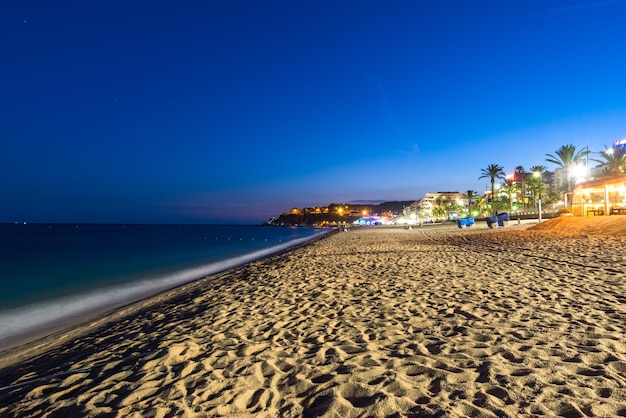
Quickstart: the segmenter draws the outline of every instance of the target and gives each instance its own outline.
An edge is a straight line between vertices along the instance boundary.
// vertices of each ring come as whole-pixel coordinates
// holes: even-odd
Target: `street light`
[[[575,166],[571,169],[570,177],[574,177],[576,179],[576,183],[583,181],[584,181],[588,171],[586,166],[580,164]]]

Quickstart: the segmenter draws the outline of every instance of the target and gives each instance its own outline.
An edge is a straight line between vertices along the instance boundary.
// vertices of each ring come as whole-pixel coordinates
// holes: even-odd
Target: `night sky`
[[[597,152],[626,136],[626,37],[624,33],[625,1],[564,1],[542,0],[478,1],[238,1],[57,1],[5,0],[0,7],[0,222],[260,223],[289,209],[360,201],[419,200],[427,191],[486,191],[489,179],[479,179],[481,169],[495,162],[511,173],[516,166],[550,165],[544,156],[567,144]]]

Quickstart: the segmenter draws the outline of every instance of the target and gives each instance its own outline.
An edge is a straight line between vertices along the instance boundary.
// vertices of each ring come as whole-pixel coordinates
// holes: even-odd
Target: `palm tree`
[[[507,194],[509,203],[509,211],[511,212],[513,211],[512,202],[513,202],[512,198],[513,194],[515,194],[520,191],[517,185],[514,181],[508,180],[502,184],[502,186],[501,190]]]
[[[625,170],[626,164],[626,148],[610,148],[608,147],[599,155],[605,160],[603,161],[593,159],[602,164],[606,176],[615,176],[623,174]]]
[[[491,198],[492,202],[495,202],[495,180],[498,179],[504,180],[505,178],[504,168],[496,164],[491,164],[486,167],[488,168],[481,169],[481,175],[479,179],[485,178],[489,178],[491,182]],[[495,206],[494,204],[494,215],[495,213]]]
[[[562,146],[555,151],[555,155],[551,154],[544,154],[547,156],[546,161],[555,164],[561,168],[562,168],[566,177],[566,193],[570,193],[572,189],[571,173],[573,168],[577,166],[589,153],[588,149],[584,149],[577,151],[575,146],[570,144]],[[570,201],[568,205],[572,205]]]
[[[520,189],[522,197],[522,209],[524,209],[525,203],[525,178],[527,173],[525,171],[524,167],[520,165],[515,168],[515,176],[517,180],[520,184]]]
[[[432,209],[433,216],[437,219],[440,219],[445,216],[446,212],[445,208],[442,206],[434,206]]]
[[[486,201],[484,197],[477,197],[476,200],[476,205],[480,213],[482,213],[485,209],[487,205]]]
[[[547,168],[545,166],[541,165],[536,165],[531,167],[530,172],[532,175],[538,177],[536,176],[543,178],[543,172],[544,174],[547,170]]]
[[[554,209],[556,203],[560,201],[561,195],[562,194],[557,191],[549,191],[547,194],[546,199],[545,199],[547,204],[551,204]]]
[[[508,206],[509,206],[509,198],[505,195],[499,195],[494,199],[492,200],[491,205],[494,211],[494,214],[499,212],[506,211]]]
[[[537,205],[538,199],[541,199],[543,193],[545,192],[546,186],[541,176],[542,175],[533,175],[528,180],[527,185],[528,183],[528,188],[531,192],[533,196],[533,200],[535,205]]]
[[[543,175],[547,170],[546,166],[540,165],[536,165],[531,167],[530,171],[531,175],[527,181],[528,187],[532,194],[533,198],[533,203],[536,207],[537,203],[537,199],[541,199],[543,193],[546,189],[546,185],[543,179]]]
[[[450,212],[457,212],[457,213],[461,211],[462,207],[461,205],[454,201],[446,201],[443,206],[445,211],[446,218],[448,219],[449,217]]]
[[[465,194],[464,196],[468,199],[468,211],[471,215],[471,209],[472,201],[476,198],[478,197],[478,193],[473,190],[468,190]]]

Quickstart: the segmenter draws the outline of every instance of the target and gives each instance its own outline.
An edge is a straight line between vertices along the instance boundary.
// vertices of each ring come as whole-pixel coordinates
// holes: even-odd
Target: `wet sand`
[[[342,232],[289,251],[212,276],[123,308],[32,343],[0,353],[0,416],[238,416],[285,417],[308,416],[349,417],[374,416],[626,416],[626,258],[624,254],[626,217],[617,216],[598,221],[559,218],[529,229],[524,225],[492,230],[482,228],[365,228]]]

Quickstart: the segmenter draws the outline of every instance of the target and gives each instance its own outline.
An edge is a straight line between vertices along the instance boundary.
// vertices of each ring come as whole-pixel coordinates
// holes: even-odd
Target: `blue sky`
[[[365,200],[417,200],[429,191],[485,191],[487,184],[479,170],[495,162],[511,173],[516,166],[549,165],[544,156],[569,143],[595,152],[626,136],[626,38],[623,34],[626,1],[361,1],[43,1],[15,0],[0,4],[0,141],[0,222],[127,222],[260,223],[289,209]]]

